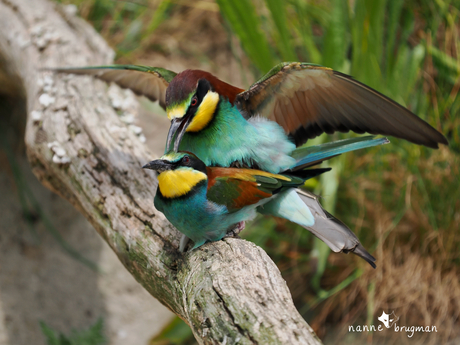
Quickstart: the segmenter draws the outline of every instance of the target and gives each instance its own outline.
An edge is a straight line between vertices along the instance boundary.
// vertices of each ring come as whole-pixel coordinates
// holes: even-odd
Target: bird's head
[[[166,91],[166,109],[168,117],[171,121],[171,125],[169,130],[166,147],[166,151],[173,150],[178,151],[180,143],[185,132],[199,132],[204,129],[210,124],[218,110],[219,103],[221,98],[233,103],[237,94],[243,91],[218,79],[208,72],[197,70],[187,70],[178,74],[170,83]]]
[[[190,193],[197,185],[201,183],[205,186],[207,179],[206,168],[205,164],[192,153],[184,152],[169,152],[156,160],[152,161],[142,167],[145,169],[150,169],[158,172],[159,190],[162,196],[169,198],[176,198]]]

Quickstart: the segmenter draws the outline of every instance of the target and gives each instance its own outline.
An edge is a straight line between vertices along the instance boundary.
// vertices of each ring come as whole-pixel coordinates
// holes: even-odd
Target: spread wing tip
[[[411,142],[416,144],[425,146],[434,149],[439,149],[439,144],[446,145],[444,146],[449,146],[449,143],[445,136],[441,133],[432,127],[430,126],[431,127],[431,131],[425,137],[419,138],[419,141],[414,138],[411,140],[406,137],[398,136],[401,139],[407,140]]]
[[[438,135],[437,145],[436,143],[436,148],[439,148],[439,145],[438,144],[442,144],[446,146],[449,146],[449,143],[447,139],[442,133],[438,132],[439,135]]]

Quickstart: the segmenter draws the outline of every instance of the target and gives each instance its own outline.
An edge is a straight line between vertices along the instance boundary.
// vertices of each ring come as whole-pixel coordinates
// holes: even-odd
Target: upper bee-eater
[[[295,148],[322,133],[349,132],[379,134],[393,136],[436,149],[439,143],[448,144],[446,138],[427,123],[405,108],[380,93],[344,74],[315,64],[294,62],[278,64],[246,91],[226,83],[207,72],[199,70],[186,70],[178,74],[161,68],[127,65],[122,65],[61,69],[54,71],[79,74],[90,74],[108,82],[114,82],[152,100],[159,100],[161,106],[165,108],[171,122],[165,152],[171,149],[193,152],[208,166],[235,166],[255,168],[275,173],[295,167],[298,163],[293,156],[299,156]]]
[[[314,195],[295,189],[309,179],[331,169],[300,169],[284,174],[276,174],[254,169],[208,167],[193,154],[184,152],[169,152],[157,160],[148,163],[144,167],[158,172],[158,187],[154,202],[155,207],[164,214],[171,223],[188,238],[193,239],[195,249],[208,241],[216,241],[222,239],[226,234],[245,221],[254,218],[257,212],[285,218],[306,228],[328,244],[330,237],[347,242],[347,250],[363,258],[375,268],[374,259],[363,247],[356,236],[342,223],[323,210]],[[181,240],[181,250],[186,245]]]

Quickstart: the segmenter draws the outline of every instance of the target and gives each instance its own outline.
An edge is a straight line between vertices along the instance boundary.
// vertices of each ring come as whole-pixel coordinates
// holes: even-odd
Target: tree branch
[[[0,33],[1,79],[10,82],[12,86],[0,88],[3,94],[20,92],[27,100],[27,121],[25,138],[27,153],[35,174],[43,184],[70,202],[85,215],[118,256],[124,265],[149,292],[189,324],[201,344],[320,344],[319,340],[294,307],[291,295],[278,269],[262,249],[244,240],[230,239],[207,244],[198,249],[183,255],[178,252],[179,234],[152,205],[158,181],[152,172],[140,168],[154,157],[139,139],[121,120],[117,112],[128,107],[130,111],[136,111],[137,103],[133,95],[88,77],[58,76],[39,71],[45,67],[97,65],[111,63],[114,55],[102,38],[86,23],[49,1],[43,0],[0,0]]]

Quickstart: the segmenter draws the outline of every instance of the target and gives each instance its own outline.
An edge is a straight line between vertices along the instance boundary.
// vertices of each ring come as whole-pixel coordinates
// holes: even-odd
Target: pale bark
[[[102,38],[87,24],[54,3],[44,0],[0,0],[0,92],[9,95],[21,93],[27,98],[27,120],[25,140],[29,159],[35,174],[43,184],[70,202],[88,218],[98,232],[108,243],[131,274],[155,297],[189,324],[199,342],[205,344],[320,344],[319,340],[294,307],[291,295],[277,267],[261,248],[244,240],[229,239],[205,245],[182,256],[178,251],[179,234],[152,205],[157,183],[154,172],[142,170],[142,165],[154,158],[143,143],[120,119],[115,98],[109,96],[110,89],[103,83],[87,77],[54,75],[39,69],[45,67],[80,66],[111,63],[114,55]],[[121,102],[130,102],[131,111],[136,111],[137,103],[131,94],[121,93]]]

